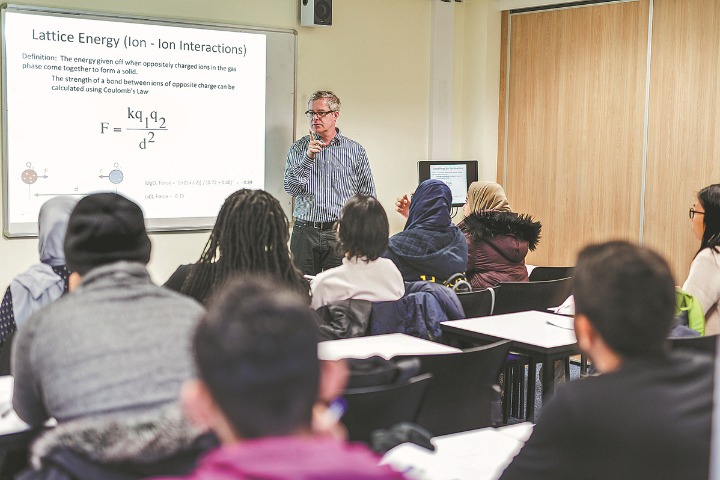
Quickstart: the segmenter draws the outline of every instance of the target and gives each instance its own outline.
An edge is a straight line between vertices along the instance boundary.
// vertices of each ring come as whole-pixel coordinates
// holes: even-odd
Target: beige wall
[[[543,223],[543,240],[527,262],[542,265],[565,265],[574,263],[577,250],[589,243],[615,238],[629,239],[655,249],[669,261],[678,284],[683,283],[700,242],[690,233],[688,210],[700,188],[720,181],[720,121],[719,31],[716,27],[720,4],[717,0],[695,0],[686,3],[673,0],[644,0],[514,14],[509,21],[510,62],[506,163],[499,154],[499,179],[506,173],[505,189],[515,210],[532,214]],[[506,137],[501,130],[501,148]]]
[[[207,0],[202,2],[182,0],[109,0],[102,2],[84,0],[56,0],[52,2],[25,0],[23,4],[220,23],[294,29],[298,30],[297,112],[303,112],[310,92],[320,88],[332,89],[342,98],[344,108],[338,124],[344,133],[362,143],[368,152],[377,185],[379,198],[388,211],[393,232],[402,229],[403,219],[392,211],[395,197],[414,188],[416,184],[416,161],[428,158],[431,58],[431,26],[434,0],[334,0],[333,26],[328,28],[308,28],[299,26],[299,0]],[[500,19],[493,0],[468,0],[454,5],[455,23],[453,60],[453,158],[476,158],[481,161],[480,176],[494,179],[496,160]],[[153,253],[149,268],[154,279],[162,283],[179,264],[191,262],[198,258],[207,237],[207,232],[152,235]],[[1,238],[0,243],[0,285],[6,285],[14,275],[36,262],[36,240]],[[299,116],[296,127],[299,137],[306,127],[305,117]]]
[[[542,223],[542,239],[536,251],[528,255],[528,262],[538,265],[573,265],[579,249],[590,243],[619,238],[638,242],[640,228],[641,192],[643,180],[643,149],[649,1],[643,0],[511,15],[510,21],[507,144],[507,156],[504,163],[505,190],[515,211],[531,214]]]
[[[495,9],[493,1],[471,1],[460,4],[464,6],[464,17],[461,22],[456,22],[456,29],[462,29],[463,36],[456,39],[456,49],[461,56],[458,62],[462,67],[456,78],[462,82],[462,87],[457,87],[460,94],[455,97],[461,117],[461,136],[458,140],[460,158],[479,160],[479,178],[483,180],[494,181],[496,177],[498,149],[497,150],[501,39],[501,12]]]
[[[718,117],[720,110],[720,55],[717,46],[720,42],[720,32],[717,27],[720,4],[717,0],[695,0],[686,4],[667,0],[655,0],[654,4],[651,79],[649,103],[647,182],[645,205],[644,244],[656,249],[665,255],[674,271],[677,284],[683,283],[700,242],[691,234],[688,209],[696,200],[697,191],[709,185],[720,182],[720,121]]]

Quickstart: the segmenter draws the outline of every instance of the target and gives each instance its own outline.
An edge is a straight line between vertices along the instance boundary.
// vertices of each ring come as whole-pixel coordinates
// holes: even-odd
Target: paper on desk
[[[437,437],[432,440],[437,449],[433,452],[413,444],[408,443],[397,446],[386,453],[382,460],[382,464],[389,464],[395,469],[402,472],[412,480],[496,480],[511,460],[520,450],[524,442],[510,435],[505,435],[494,429],[488,428],[475,431]]]
[[[558,315],[556,318],[548,319],[547,323],[554,326],[570,330],[574,330],[574,319],[571,317],[567,317]]]
[[[13,380],[13,376],[4,376],[0,378],[0,435],[20,432],[25,431],[30,429],[29,425],[20,419],[15,412],[12,405]]]
[[[381,464],[390,464],[394,470],[403,473],[405,477],[411,480],[471,480],[496,479],[495,468],[477,462],[459,461],[452,457],[441,457],[426,449],[411,443],[404,443],[388,451],[382,459]]]
[[[513,437],[520,441],[524,444],[528,440],[531,435],[533,430],[534,424],[529,422],[516,423],[518,424],[508,425],[504,426],[497,429],[499,433]]]
[[[12,406],[12,398],[14,381],[12,376],[0,376],[0,435],[4,435],[23,432],[32,429],[29,425],[19,418]],[[54,426],[57,424],[56,420],[51,418],[46,422],[45,426]]]
[[[564,315],[574,315],[575,311],[574,296],[570,295],[560,306],[556,307],[549,308],[548,310],[550,310],[557,314]]]
[[[4,435],[8,434],[17,433],[25,431],[30,430],[30,426],[26,423],[20,419],[14,410],[13,410],[2,418],[0,420],[0,435]]]

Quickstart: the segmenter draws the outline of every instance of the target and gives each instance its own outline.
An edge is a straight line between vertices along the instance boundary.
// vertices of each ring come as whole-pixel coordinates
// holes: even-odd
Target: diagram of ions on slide
[[[124,127],[126,131],[134,131],[145,132],[143,137],[137,145],[142,150],[147,149],[149,144],[155,143],[156,136],[156,132],[161,132],[168,131],[166,124],[166,119],[154,110],[147,115],[144,114],[142,110],[134,109],[131,107],[127,107],[127,120],[141,124],[139,125],[133,125]],[[109,122],[103,122],[100,122],[100,134],[104,135],[108,133],[123,133],[123,127],[119,127],[111,126]]]
[[[43,175],[39,175],[36,169],[31,162],[26,162],[26,168],[21,174],[21,179],[23,183],[27,184],[30,190],[29,193],[33,197],[32,186],[39,180],[49,179],[47,167],[43,170]],[[110,183],[117,185],[123,182],[124,176],[119,164],[115,163],[110,171],[104,175],[104,169],[100,169],[98,178],[103,179],[108,179]],[[83,196],[88,194],[88,192],[80,192],[78,187],[74,187],[73,191],[65,192],[41,193],[35,193],[34,197],[65,195],[78,195]]]

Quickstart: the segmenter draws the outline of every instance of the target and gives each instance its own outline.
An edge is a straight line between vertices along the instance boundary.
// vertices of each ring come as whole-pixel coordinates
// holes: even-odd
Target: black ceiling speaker
[[[328,26],[332,25],[332,0],[300,0],[301,18],[301,26]]]

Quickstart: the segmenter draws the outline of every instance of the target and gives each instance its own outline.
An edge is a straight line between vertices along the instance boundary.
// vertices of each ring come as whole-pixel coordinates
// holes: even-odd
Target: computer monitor
[[[473,182],[478,180],[478,164],[477,160],[440,161],[429,160],[427,161],[418,161],[418,183],[428,179],[435,179],[443,181],[450,187],[452,194],[452,206],[457,207],[465,204],[469,185]]]

